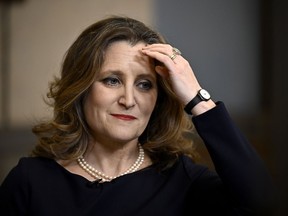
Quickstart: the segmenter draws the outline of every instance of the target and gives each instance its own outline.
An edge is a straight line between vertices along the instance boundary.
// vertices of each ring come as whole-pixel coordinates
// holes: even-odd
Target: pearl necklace
[[[77,160],[78,163],[81,168],[95,179],[100,179],[102,183],[103,182],[108,182],[113,180],[114,179],[129,173],[133,173],[133,172],[137,171],[144,161],[144,151],[142,146],[140,145],[142,144],[138,144],[139,152],[139,154],[137,159],[132,166],[123,173],[120,174],[116,176],[109,176],[98,170],[93,167],[86,162],[83,156],[80,156]]]

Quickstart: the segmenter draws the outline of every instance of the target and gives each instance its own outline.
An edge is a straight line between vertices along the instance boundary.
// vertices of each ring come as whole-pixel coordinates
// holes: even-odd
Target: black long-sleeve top
[[[0,187],[0,214],[7,215],[52,216],[77,216],[99,215],[104,216],[138,216],[163,215],[167,216],[196,215],[272,215],[274,191],[270,178],[262,161],[253,148],[247,141],[232,121],[223,103],[219,102],[215,108],[193,118],[193,122],[199,134],[203,140],[209,152],[214,164],[216,172],[210,170],[206,167],[195,163],[186,156],[180,156],[174,166],[164,171],[159,172],[156,164],[130,174],[117,178],[110,182],[101,183],[89,181],[83,177],[69,172],[53,160],[39,157],[28,157],[20,159],[18,165],[12,169]]]

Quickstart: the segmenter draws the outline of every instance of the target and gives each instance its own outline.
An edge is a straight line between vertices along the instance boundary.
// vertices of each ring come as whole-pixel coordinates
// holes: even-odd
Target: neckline
[[[98,180],[94,180],[92,181],[83,176],[79,174],[74,173],[65,168],[55,160],[53,159],[49,159],[52,160],[54,165],[58,167],[62,172],[64,172],[69,175],[80,179],[85,180],[86,183],[93,183]],[[138,170],[132,173],[129,173],[118,177],[109,182],[103,182],[100,184],[108,184],[116,181],[120,179],[123,179],[124,177],[137,175],[144,172],[151,170],[153,170],[154,167],[156,167],[156,164],[153,164],[153,163],[148,166]]]

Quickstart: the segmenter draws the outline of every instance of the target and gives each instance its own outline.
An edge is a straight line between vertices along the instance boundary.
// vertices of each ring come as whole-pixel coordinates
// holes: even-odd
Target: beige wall
[[[153,0],[138,1],[132,0],[63,0],[26,0],[25,2],[12,5],[11,12],[11,54],[10,77],[11,81],[10,112],[10,127],[24,127],[29,126],[38,119],[48,116],[49,111],[42,98],[47,93],[47,84],[52,78],[54,74],[58,74],[62,59],[64,54],[73,41],[85,27],[100,19],[113,14],[130,16],[143,21],[149,25],[153,26],[153,15],[152,4]]]

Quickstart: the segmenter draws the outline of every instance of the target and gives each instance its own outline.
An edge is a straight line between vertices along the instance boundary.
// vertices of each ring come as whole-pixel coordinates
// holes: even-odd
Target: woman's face
[[[133,46],[123,40],[110,45],[106,51],[105,57],[105,61],[90,90],[84,104],[84,114],[91,131],[94,139],[99,142],[128,142],[138,140],[138,138],[143,132],[147,125],[152,112],[155,106],[157,98],[157,86],[155,70],[151,59],[141,53],[141,48],[146,45],[143,43],[139,43]]]

